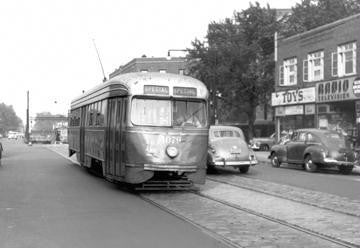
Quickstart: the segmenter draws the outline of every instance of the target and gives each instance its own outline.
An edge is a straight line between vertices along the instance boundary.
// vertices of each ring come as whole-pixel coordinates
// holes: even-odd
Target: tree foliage
[[[0,103],[0,133],[3,134],[7,133],[9,131],[17,131],[21,128],[22,124],[22,123],[21,119],[17,116],[13,108],[13,106],[4,104],[6,103]]]
[[[212,100],[219,102],[218,114],[220,121],[238,121],[243,118],[247,119],[249,123],[249,136],[252,137],[254,121],[256,117],[255,112],[258,105],[267,102],[274,85],[274,64],[273,57],[274,45],[273,38],[274,34],[278,29],[278,23],[276,20],[276,12],[268,7],[262,8],[259,3],[255,3],[255,5],[251,4],[249,8],[240,12],[235,12],[233,17],[220,22],[209,23],[206,41],[202,41],[196,40],[192,42],[192,47],[189,51],[190,66],[189,70],[191,75],[205,82],[214,95],[219,90],[222,94],[222,100]]]
[[[309,30],[317,27],[323,25],[333,22],[340,19],[345,18],[354,14],[360,13],[360,0],[302,0],[301,4],[296,4],[292,9],[292,14],[287,16],[284,21],[283,26],[281,32],[283,36],[289,36]]]

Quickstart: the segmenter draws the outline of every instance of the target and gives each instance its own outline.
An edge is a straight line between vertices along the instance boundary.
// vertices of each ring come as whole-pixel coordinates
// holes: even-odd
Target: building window
[[[166,70],[165,69],[161,69],[160,68],[159,73],[166,73]]]
[[[148,73],[148,70],[142,70],[139,72],[144,73]]]
[[[290,58],[292,59],[288,59],[284,60],[283,65],[279,67],[279,85],[282,86],[296,85],[297,83],[297,58]]]
[[[307,60],[303,60],[303,81],[305,82],[309,82],[323,80],[324,78],[324,52],[322,51],[312,53],[308,54]]]
[[[179,73],[180,75],[184,75],[184,69],[179,69]]]
[[[332,53],[332,76],[335,77],[339,77],[351,75],[356,74],[356,44],[355,42],[351,42],[337,47],[337,52]]]

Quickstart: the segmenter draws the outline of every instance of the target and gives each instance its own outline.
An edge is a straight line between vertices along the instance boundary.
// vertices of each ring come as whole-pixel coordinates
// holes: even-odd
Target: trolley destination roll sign
[[[144,94],[155,95],[169,95],[169,88],[168,86],[148,85],[144,85]],[[173,95],[176,96],[195,97],[197,96],[197,89],[192,87],[173,87]]]

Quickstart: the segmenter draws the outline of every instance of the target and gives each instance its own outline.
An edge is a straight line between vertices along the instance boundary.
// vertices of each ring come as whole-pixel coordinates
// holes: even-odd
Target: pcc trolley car
[[[85,93],[72,101],[69,116],[68,140],[69,144],[69,157],[75,153],[80,164],[100,174],[110,181],[134,184],[143,189],[160,189],[164,188],[177,189],[189,188],[193,183],[200,184],[205,183],[208,139],[208,90],[202,82],[190,77],[166,73],[130,73],[120,75],[109,80],[105,83]]]

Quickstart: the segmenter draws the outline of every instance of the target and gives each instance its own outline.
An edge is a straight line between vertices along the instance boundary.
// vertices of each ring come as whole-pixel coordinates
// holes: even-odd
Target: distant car
[[[251,139],[249,143],[250,143],[250,147],[254,150],[267,151],[276,143],[276,134],[274,133],[269,137],[259,137]]]
[[[272,166],[279,167],[282,162],[302,165],[304,169],[310,172],[315,172],[320,167],[337,167],[341,173],[347,174],[351,172],[355,164],[355,154],[352,150],[345,136],[335,131],[315,129],[301,129],[295,131],[289,140],[281,144],[274,145],[271,149],[269,159],[270,157]]]
[[[208,158],[207,163],[209,169],[216,167],[214,166],[227,167],[231,167],[239,169],[243,173],[247,173],[250,166],[254,166],[258,163],[255,154],[248,146],[245,140],[244,134],[240,128],[229,126],[222,126],[211,126],[209,132],[209,139]]]

